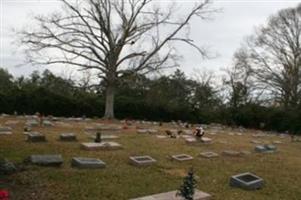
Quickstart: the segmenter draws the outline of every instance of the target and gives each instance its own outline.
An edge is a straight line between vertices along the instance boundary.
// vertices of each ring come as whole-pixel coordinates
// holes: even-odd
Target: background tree
[[[114,97],[116,88],[123,75],[129,72],[134,73],[140,73],[144,74],[168,67],[176,66],[176,57],[175,52],[172,46],[173,42],[183,42],[193,47],[205,57],[205,51],[194,43],[183,31],[189,24],[189,22],[194,16],[204,20],[213,10],[209,8],[210,0],[198,1],[184,16],[182,10],[173,6],[156,6],[159,2],[152,0],[96,0],[78,1],[71,3],[66,0],[61,0],[64,5],[63,10],[55,13],[50,16],[38,16],[35,18],[39,26],[30,30],[25,30],[20,33],[21,43],[27,46],[26,52],[28,56],[28,60],[33,63],[44,64],[65,64],[75,66],[87,70],[94,70],[105,85],[106,91],[105,118],[114,118]]]
[[[287,108],[295,108],[300,104],[301,96],[301,18],[301,4],[297,7],[280,10],[277,14],[271,16],[266,25],[259,27],[256,33],[250,37],[247,43],[248,51],[249,63],[252,69],[252,72],[258,83],[261,83],[265,88],[269,88],[269,95],[274,97],[276,103],[283,105]]]

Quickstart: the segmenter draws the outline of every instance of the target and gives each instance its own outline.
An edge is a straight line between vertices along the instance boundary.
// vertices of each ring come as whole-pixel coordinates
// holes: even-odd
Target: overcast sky
[[[196,69],[205,69],[218,72],[221,69],[231,65],[232,56],[235,51],[240,45],[244,37],[248,36],[254,31],[254,27],[265,23],[268,17],[279,10],[284,8],[297,6],[300,1],[294,0],[216,0],[213,5],[217,8],[221,8],[222,12],[215,14],[214,20],[203,22],[194,19],[191,24],[191,36],[194,41],[201,45],[210,46],[211,52],[220,54],[217,58],[208,60],[202,60],[198,53],[184,45],[180,47],[178,51],[183,57],[181,69],[189,75]],[[10,73],[17,76],[30,74],[35,69],[43,70],[41,68],[33,67],[15,67],[23,62],[24,57],[12,43],[14,40],[11,29],[15,28],[19,29],[30,24],[30,16],[38,14],[44,14],[60,8],[60,3],[55,0],[0,0],[0,12],[1,22],[0,26],[1,30],[0,35],[1,39],[0,52],[0,67],[7,68]],[[49,69],[57,74],[66,73],[66,70],[59,67],[52,67]],[[191,6],[193,1],[186,0],[176,1],[183,6]]]

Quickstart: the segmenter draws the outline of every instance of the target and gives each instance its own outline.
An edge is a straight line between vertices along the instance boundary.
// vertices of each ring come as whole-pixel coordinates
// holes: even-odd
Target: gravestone
[[[263,179],[251,173],[247,172],[248,173],[244,173],[232,176],[230,179],[230,186],[235,187],[237,187],[248,190],[254,190],[259,189],[263,187],[264,183]]]
[[[29,158],[30,163],[37,165],[46,166],[59,166],[63,163],[63,159],[61,155],[57,154],[50,154],[48,155],[31,155]]]
[[[270,151],[275,152],[277,149],[277,147],[273,145],[269,144],[266,144],[265,147],[267,150],[268,151]]]
[[[255,152],[262,153],[272,153],[276,152],[277,148],[276,146],[272,145],[259,145],[255,147]]]
[[[202,137],[201,140],[202,143],[208,144],[212,143],[212,139],[207,137]]]
[[[69,142],[70,141],[77,141],[76,135],[73,133],[63,133],[61,134],[60,135],[60,140],[63,141]]]
[[[28,133],[27,136],[27,141],[30,142],[46,142],[46,138],[45,135],[42,134],[38,132],[30,132],[32,133]]]
[[[200,153],[200,156],[206,158],[214,158],[219,156],[217,153],[213,152],[204,152]]]
[[[43,122],[43,126],[48,127],[50,127],[54,126],[52,122],[48,120],[44,120]]]
[[[132,199],[129,200],[183,200],[183,198],[177,195],[177,192],[179,191],[174,190],[176,191],[171,191],[169,192],[156,194],[148,196]],[[193,198],[193,200],[209,200],[211,199],[211,195],[196,189]]]
[[[36,120],[29,120],[24,124],[27,126],[31,127],[35,127],[39,126],[39,122]]]
[[[145,129],[137,129],[137,133],[140,134],[145,134],[149,132]]]
[[[107,142],[95,143],[92,142],[88,143],[82,143],[81,145],[82,149],[87,150],[93,151],[94,150],[117,150],[122,149],[122,147],[119,143],[115,142]]]
[[[10,127],[4,126],[0,126],[0,135],[8,135],[12,134],[12,128]]]
[[[226,156],[237,157],[241,155],[241,153],[237,151],[230,150],[226,150],[221,153]]]
[[[182,162],[185,161],[193,160],[193,157],[189,155],[185,154],[180,154],[176,155],[172,155],[171,158],[174,160]]]
[[[142,156],[130,156],[130,163],[137,166],[149,166],[157,162],[157,161],[150,156],[146,155]]]
[[[186,145],[187,144],[191,145],[198,144],[199,143],[197,139],[195,138],[190,136],[190,137],[185,138]]]
[[[14,127],[19,124],[20,121],[14,120],[9,120],[4,123],[6,126],[13,126]]]
[[[71,163],[72,167],[78,168],[81,169],[94,169],[105,168],[106,164],[106,163],[99,159],[94,158],[78,157],[73,157]]]
[[[155,136],[159,139],[166,139],[168,137],[164,135],[157,135]]]

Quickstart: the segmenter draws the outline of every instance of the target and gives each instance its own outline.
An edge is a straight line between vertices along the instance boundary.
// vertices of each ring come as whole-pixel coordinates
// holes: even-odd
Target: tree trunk
[[[106,89],[106,100],[105,111],[104,118],[107,119],[113,119],[114,117],[114,103],[115,87],[112,85],[108,85]]]

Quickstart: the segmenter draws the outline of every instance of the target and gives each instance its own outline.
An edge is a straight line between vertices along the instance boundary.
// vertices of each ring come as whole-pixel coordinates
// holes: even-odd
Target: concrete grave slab
[[[43,122],[43,126],[47,127],[51,127],[55,125],[50,121],[48,120],[44,120]]]
[[[183,198],[179,196],[176,195],[177,193],[176,189],[175,191],[171,191],[169,192],[156,194],[148,196],[132,199],[129,200],[183,200]],[[209,200],[211,199],[211,195],[196,189],[195,192],[193,199],[196,200]]]
[[[46,142],[46,138],[45,135],[38,132],[31,132],[27,134],[27,141],[30,142]]]
[[[258,145],[255,147],[255,151],[261,153],[265,152],[266,150],[266,148],[262,145]]]
[[[193,160],[193,157],[189,155],[185,154],[180,154],[176,155],[172,155],[171,158],[174,160],[182,162],[185,161]]]
[[[31,127],[35,127],[39,126],[39,122],[36,120],[29,120],[24,124],[27,126]]]
[[[273,153],[277,151],[277,147],[273,145],[259,145],[255,147],[255,152],[262,153]]]
[[[31,155],[29,158],[30,163],[37,165],[46,166],[59,166],[63,163],[63,159],[61,155],[57,154],[47,154],[45,155]]]
[[[140,134],[144,134],[148,133],[147,129],[137,129],[137,133]]]
[[[105,168],[106,164],[106,163],[99,159],[94,158],[80,157],[73,157],[71,163],[72,167],[78,168],[81,169],[94,169]]]
[[[199,154],[201,155],[200,156],[204,158],[215,158],[219,156],[220,155],[214,152],[203,152]]]
[[[208,144],[212,143],[212,139],[207,137],[202,137],[201,140],[202,143]]]
[[[63,141],[69,142],[72,141],[77,141],[76,135],[73,133],[63,133],[61,134],[60,135],[60,140]]]
[[[130,156],[130,163],[136,166],[149,166],[157,162],[157,161],[150,156],[146,155],[142,156]]]
[[[0,135],[11,135],[12,133],[12,128],[7,126],[0,126]]]
[[[7,126],[0,126],[0,132],[12,132],[12,128]]]
[[[155,136],[159,139],[166,139],[168,137],[165,135],[157,135]]]
[[[6,126],[14,126],[18,125],[20,121],[16,120],[9,120],[4,123]]]
[[[91,142],[89,143],[82,143],[81,145],[82,149],[87,150],[92,150],[90,151],[97,150],[117,150],[122,149],[122,147],[119,143],[115,142],[105,142],[97,143]]]
[[[189,137],[185,138],[186,145],[187,144],[192,145],[197,144],[200,142],[195,138],[193,137]]]
[[[268,152],[269,151],[276,151],[277,149],[278,148],[274,145],[270,144],[265,144],[267,145],[264,145]]]
[[[237,187],[248,190],[254,190],[259,189],[263,187],[264,183],[263,179],[249,172],[245,172],[247,173],[244,173],[232,176],[230,179],[230,186],[235,187]]]

